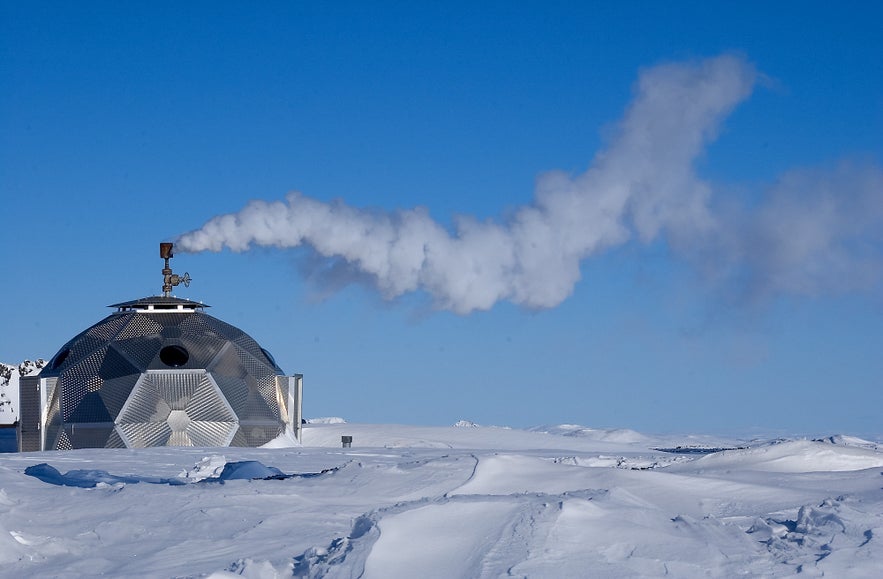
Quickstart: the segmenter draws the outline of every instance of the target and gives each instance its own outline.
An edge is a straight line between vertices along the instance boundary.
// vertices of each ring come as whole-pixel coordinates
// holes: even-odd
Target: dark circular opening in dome
[[[51,370],[54,370],[61,366],[70,354],[72,352],[68,347],[57,354],[52,361],[50,365]]]
[[[274,358],[270,353],[270,352],[263,348],[261,348],[261,351],[265,357],[269,362],[271,366],[275,367],[277,366],[276,362]]]
[[[172,367],[180,367],[187,363],[189,359],[189,353],[185,348],[179,345],[170,345],[161,349],[159,355],[162,362],[166,365]]]

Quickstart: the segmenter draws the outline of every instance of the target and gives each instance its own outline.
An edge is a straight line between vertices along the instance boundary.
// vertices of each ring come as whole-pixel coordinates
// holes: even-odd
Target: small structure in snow
[[[288,430],[300,441],[302,374],[286,376],[269,352],[243,331],[205,313],[206,304],[170,296],[171,288],[181,283],[189,285],[190,275],[177,276],[169,266],[173,244],[163,243],[159,255],[165,260],[163,294],[115,304],[116,311],[66,342],[38,375],[21,377],[18,437],[20,451],[57,450],[92,447],[206,446],[261,446]]]

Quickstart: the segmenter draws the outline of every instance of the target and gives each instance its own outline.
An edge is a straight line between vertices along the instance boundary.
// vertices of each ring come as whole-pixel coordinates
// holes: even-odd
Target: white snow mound
[[[871,468],[883,467],[883,453],[871,449],[848,446],[841,446],[810,440],[779,442],[752,448],[723,451],[703,457],[688,465],[683,465],[682,468],[710,469],[735,469],[755,471],[782,472],[856,471]]]

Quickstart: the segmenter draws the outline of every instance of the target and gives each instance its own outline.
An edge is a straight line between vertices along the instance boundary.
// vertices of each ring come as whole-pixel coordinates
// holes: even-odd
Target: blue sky
[[[0,249],[6,267],[0,361],[51,356],[66,340],[106,315],[105,305],[161,292],[158,243],[200,228],[215,216],[237,213],[252,200],[283,203],[292,190],[319,204],[380,221],[421,206],[436,225],[461,242],[463,215],[512,233],[525,208],[535,209],[549,171],[558,170],[589,205],[607,190],[579,179],[605,166],[644,167],[648,194],[631,189],[619,220],[625,234],[609,244],[577,250],[579,280],[560,298],[537,305],[506,282],[491,307],[464,306],[433,290],[464,281],[456,258],[443,271],[444,279],[395,296],[376,290],[377,280],[337,254],[325,259],[310,245],[340,242],[330,227],[299,247],[177,254],[172,265],[195,280],[176,295],[210,303],[209,313],[245,329],[272,353],[286,371],[305,373],[305,415],[340,415],[351,421],[448,424],[462,418],[485,424],[524,426],[566,422],[658,432],[677,431],[883,434],[883,324],[881,234],[883,230],[883,41],[879,3],[650,3],[598,6],[583,2],[410,4],[200,3],[1,2],[0,7],[0,187],[5,208]],[[653,235],[638,220],[643,201],[669,173],[674,196],[699,212],[675,210]],[[725,90],[708,126],[680,127],[670,115],[696,112],[695,91],[713,92],[741,74],[743,83]],[[691,128],[702,138],[700,148],[675,170],[666,160]],[[487,244],[463,242],[449,257],[493,259]],[[688,98],[673,97],[656,115],[659,94],[683,89]],[[641,132],[654,142],[645,155]],[[684,183],[700,192],[682,197]],[[331,287],[327,278],[355,283]]]

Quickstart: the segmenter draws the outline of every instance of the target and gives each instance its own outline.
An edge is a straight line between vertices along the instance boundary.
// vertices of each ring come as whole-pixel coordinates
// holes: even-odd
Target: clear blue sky
[[[462,418],[485,424],[524,426],[565,422],[650,431],[845,433],[883,436],[883,301],[881,297],[883,193],[878,185],[883,159],[883,8],[879,2],[654,2],[430,3],[354,3],[240,2],[0,2],[0,189],[4,207],[0,249],[4,265],[0,361],[52,356],[66,340],[108,314],[107,305],[161,292],[159,242],[196,229],[217,215],[239,212],[250,200],[282,201],[290,191],[381,216],[421,206],[454,237],[460,215],[509,227],[522,207],[533,207],[537,180],[548,171],[562,170],[575,181],[601,157],[609,158],[640,98],[639,78],[680,78],[676,73],[728,58],[754,79],[687,165],[710,194],[700,201],[715,225],[699,237],[695,220],[676,210],[658,235],[642,236],[634,214],[624,213],[625,238],[585,253],[576,284],[560,304],[535,307],[504,297],[488,309],[456,314],[425,287],[388,300],[372,287],[373,278],[335,290],[314,280],[330,264],[306,247],[178,254],[172,265],[195,280],[176,294],[213,305],[208,312],[245,330],[271,351],[285,371],[305,373],[305,415],[342,416],[351,421],[448,424]],[[649,116],[640,129],[654,134],[659,158],[682,137],[677,123]],[[645,161],[639,146],[623,157],[636,168]],[[656,167],[669,168],[657,159],[644,184],[653,192]]]

